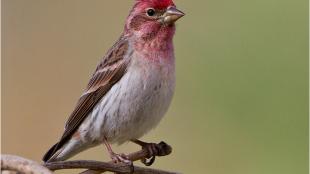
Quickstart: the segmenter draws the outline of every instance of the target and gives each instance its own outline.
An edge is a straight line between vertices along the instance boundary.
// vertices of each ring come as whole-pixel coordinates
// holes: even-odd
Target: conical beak
[[[164,13],[162,17],[163,17],[163,23],[167,24],[171,24],[175,22],[179,19],[185,15],[185,13],[184,13],[176,8],[177,7],[169,7],[165,13]]]

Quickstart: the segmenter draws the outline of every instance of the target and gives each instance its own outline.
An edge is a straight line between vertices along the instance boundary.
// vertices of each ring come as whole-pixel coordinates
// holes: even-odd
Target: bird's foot
[[[110,156],[113,162],[116,163],[124,163],[130,165],[132,165],[132,161],[130,161],[128,156],[124,154],[121,154],[111,153]]]
[[[132,161],[128,159],[130,158],[127,155],[123,154],[118,154],[114,153],[106,137],[104,137],[103,141],[109,153],[111,158],[114,163],[121,163],[119,162],[124,163],[129,165],[133,165]]]

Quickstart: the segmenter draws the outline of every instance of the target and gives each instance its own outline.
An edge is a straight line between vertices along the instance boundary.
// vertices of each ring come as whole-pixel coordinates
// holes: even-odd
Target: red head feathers
[[[172,0],[136,0],[136,2],[144,4],[156,9],[165,9],[169,7],[170,6],[174,6],[174,4]]]

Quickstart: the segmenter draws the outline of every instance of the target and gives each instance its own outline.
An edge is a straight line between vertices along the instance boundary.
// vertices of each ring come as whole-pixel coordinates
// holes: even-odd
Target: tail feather
[[[48,162],[55,153],[57,152],[59,143],[57,143],[51,147],[46,153],[43,157],[43,161],[46,162]]]
[[[100,142],[96,143],[83,142],[81,139],[77,140],[78,139],[71,139],[71,140],[67,142],[61,141],[52,146],[46,153],[43,157],[43,161],[45,162],[64,161],[85,150],[91,147],[93,147],[99,144],[100,144]]]

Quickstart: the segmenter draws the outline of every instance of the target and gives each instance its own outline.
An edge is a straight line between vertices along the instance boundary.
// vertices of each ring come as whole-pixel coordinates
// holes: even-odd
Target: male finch
[[[139,141],[138,139],[157,125],[167,110],[171,101],[174,92],[175,82],[175,63],[173,43],[173,38],[175,31],[175,22],[185,14],[177,9],[172,0],[135,0],[135,4],[126,21],[124,30],[120,38],[101,60],[90,80],[86,89],[78,101],[76,106],[65,125],[65,130],[60,140],[47,152],[43,158],[44,162],[61,161],[65,160],[82,151],[94,146],[104,143],[108,150],[111,157],[114,161],[128,162],[125,155],[120,155],[113,152],[109,143],[116,143],[121,144],[127,141],[131,141],[142,146],[146,146],[152,144]]]

